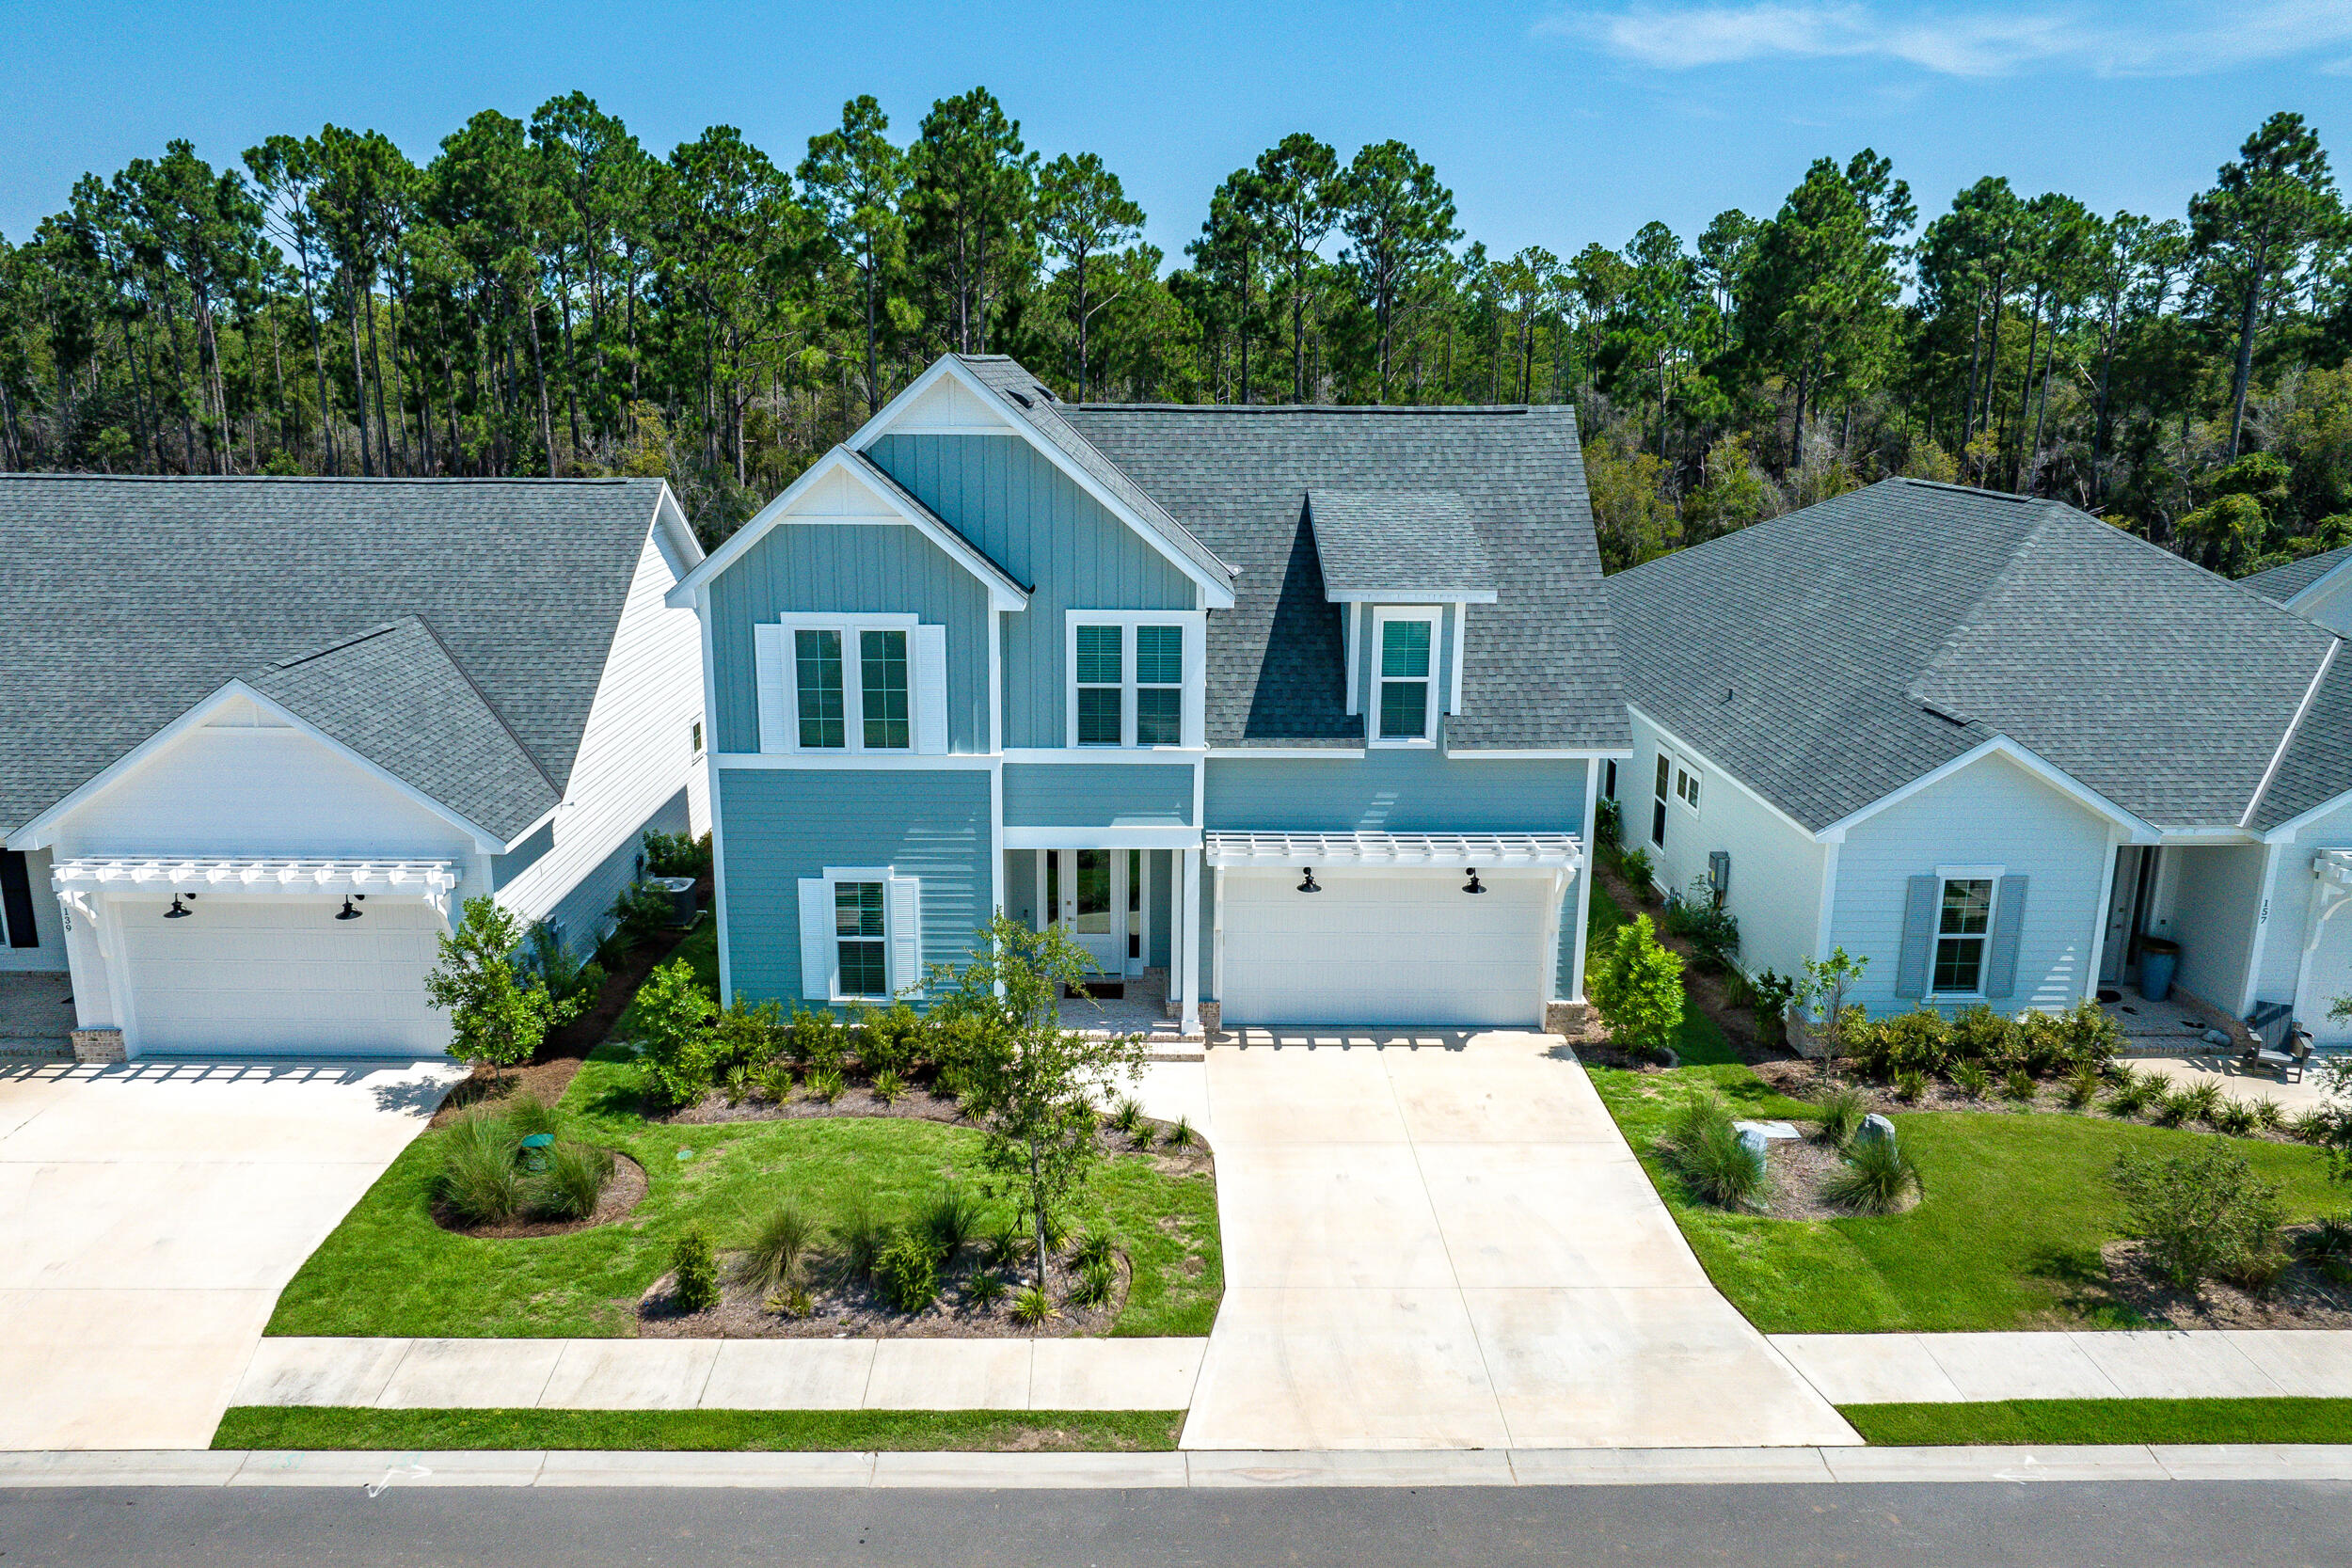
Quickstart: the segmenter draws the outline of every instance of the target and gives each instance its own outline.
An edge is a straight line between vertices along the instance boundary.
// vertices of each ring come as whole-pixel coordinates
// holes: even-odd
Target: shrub
[[[950,1265],[977,1231],[984,1214],[978,1198],[965,1189],[947,1180],[925,1205],[917,1221],[922,1234],[943,1265]]]
[[[567,1140],[556,1143],[536,1208],[544,1217],[561,1220],[581,1220],[592,1216],[617,1164],[612,1149]]]
[[[1730,1210],[1754,1207],[1764,1181],[1763,1163],[1745,1146],[1728,1117],[1698,1123],[1690,1141],[1675,1146],[1672,1162],[1694,1195]]]
[[[1014,1295],[1011,1314],[1017,1323],[1031,1327],[1039,1326],[1057,1315],[1044,1291],[1035,1285],[1024,1289]]]
[[[560,941],[555,929],[544,920],[532,922],[526,932],[530,964],[541,984],[559,1004],[580,998],[583,1006],[602,990],[608,976],[603,967],[592,960],[584,963]]]
[[[453,1034],[446,1051],[459,1060],[498,1069],[532,1059],[548,1030],[577,1015],[585,998],[558,999],[535,974],[518,974],[514,958],[523,935],[516,916],[486,894],[465,900],[458,928],[437,938],[437,964],[424,982],[430,1005],[449,1015]]]
[[[870,1277],[883,1250],[892,1239],[892,1229],[878,1218],[869,1194],[858,1193],[851,1197],[844,1216],[834,1227],[834,1236],[841,1250],[844,1274],[851,1280],[862,1280]]]
[[[2122,1117],[2135,1117],[2148,1110],[2163,1094],[2162,1081],[2125,1067],[2114,1073],[2114,1085],[2106,1103],[2109,1113]]]
[[[1171,1148],[1189,1148],[1197,1143],[1198,1135],[1187,1116],[1180,1116],[1164,1136],[1165,1143]]]
[[[827,1066],[809,1069],[804,1079],[804,1086],[810,1098],[821,1103],[829,1104],[837,1101],[846,1093],[847,1085],[841,1071],[837,1067]]]
[[[1914,1068],[1898,1072],[1895,1077],[1894,1087],[1896,1096],[1907,1103],[1915,1103],[1925,1098],[1928,1090],[1928,1078],[1924,1071]]]
[[[2036,1099],[2038,1088],[2034,1075],[2020,1066],[2010,1069],[2004,1078],[2002,1091],[2007,1099],[2019,1104],[2031,1104]]]
[[[874,1096],[882,1104],[889,1105],[905,1097],[908,1089],[897,1070],[885,1069],[875,1075],[871,1085]]]
[[[1144,1109],[1140,1101],[1131,1096],[1122,1096],[1115,1103],[1106,1122],[1113,1130],[1132,1139],[1146,1123]]]
[[[992,1269],[982,1271],[972,1278],[966,1288],[967,1296],[972,1305],[984,1309],[992,1307],[1005,1295],[1008,1287],[1003,1275]]]
[[[502,1225],[519,1212],[527,1196],[525,1180],[516,1164],[519,1139],[501,1117],[479,1112],[458,1120],[445,1132],[442,1165],[436,1183],[438,1197],[460,1222],[471,1225]]]
[[[1604,796],[1596,802],[1596,823],[1595,835],[1597,843],[1604,846],[1617,846],[1621,844],[1622,806],[1617,800]]]
[[[1951,1061],[1981,1061],[1991,1071],[2004,1071],[2022,1057],[2021,1037],[2023,1024],[2002,1016],[1984,1004],[1977,1004],[1961,1010],[1952,1020],[1947,1038]]]
[[[1670,894],[1664,909],[1663,923],[1667,933],[1690,940],[1703,967],[1714,972],[1725,968],[1740,947],[1738,918],[1717,904],[1710,884],[1703,878],[1694,880],[1690,889]]]
[[[1989,1092],[1992,1081],[1990,1069],[1981,1060],[1968,1059],[1958,1062],[1951,1069],[1949,1076],[1953,1085],[1970,1100],[1981,1100]]]
[[[1642,847],[1626,849],[1620,857],[1620,869],[1638,895],[1647,896],[1654,885],[1655,878],[1654,863],[1649,851]]]
[[[1952,1059],[1952,1026],[1935,1009],[1924,1006],[1881,1020],[1864,1022],[1848,1034],[1848,1052],[1867,1075],[1887,1081],[1905,1069],[1931,1073],[1946,1070]]]
[[[1838,1208],[1862,1214],[1886,1214],[1899,1209],[1906,1198],[1923,1188],[1913,1156],[1894,1140],[1879,1138],[1855,1143],[1847,1149],[1845,1165],[1823,1183],[1823,1198]]]
[[[1076,1305],[1089,1307],[1100,1307],[1109,1302],[1113,1295],[1116,1282],[1115,1267],[1108,1259],[1080,1264],[1077,1273],[1077,1281],[1069,1298]]]
[[[712,838],[707,832],[698,838],[683,832],[674,833],[647,830],[642,839],[646,873],[655,877],[679,877],[699,879],[710,872],[712,862]]]
[[[1074,1253],[1074,1259],[1077,1265],[1082,1268],[1112,1260],[1117,1251],[1114,1238],[1108,1231],[1097,1228],[1089,1230],[1083,1235]]]
[[[2344,1216],[2323,1218],[2296,1240],[2296,1253],[2331,1282],[2339,1284],[2352,1284],[2352,1213]]]
[[[2258,1115],[2250,1104],[2225,1097],[2212,1110],[2205,1118],[2214,1131],[2220,1133],[2241,1137],[2252,1134],[2259,1126]]]
[[[1760,1042],[1774,1048],[1786,1047],[1788,1012],[1793,1003],[1798,982],[1768,969],[1747,981],[1749,995],[1748,1003],[1753,1012]]]
[[[680,1313],[705,1312],[716,1307],[721,1299],[717,1265],[710,1239],[699,1225],[691,1225],[678,1235],[673,1246],[672,1266],[675,1273],[674,1300]]]
[[[934,1303],[938,1294],[938,1259],[929,1241],[911,1230],[897,1233],[882,1250],[875,1265],[875,1278],[884,1297],[901,1313],[912,1314],[923,1311]]]
[[[2283,1216],[2282,1185],[2259,1180],[2249,1163],[2221,1139],[2209,1139],[2188,1152],[2164,1157],[2126,1152],[2118,1156],[2111,1176],[2129,1215],[2130,1233],[2145,1241],[2161,1275],[2177,1289],[2193,1292],[2206,1280],[2247,1265],[2276,1249],[2276,1236]]]
[[[1836,1148],[1844,1148],[1859,1130],[1869,1112],[1867,1100],[1857,1088],[1846,1086],[1830,1093],[1818,1102],[1820,1114],[1816,1131],[1820,1141]]]
[[[2058,1052],[2047,1067],[2037,1070],[2058,1072],[2076,1070],[2086,1068],[2104,1069],[2129,1044],[2120,1024],[2094,1002],[2087,999],[2058,1018],[2054,1037]]]
[[[792,1060],[803,1068],[840,1068],[848,1053],[849,1032],[838,1016],[829,1008],[794,1008],[783,1043]]]
[[[625,944],[642,943],[675,925],[675,907],[671,891],[655,881],[641,879],[618,895],[608,914],[614,924],[616,940]]]
[[[753,1288],[763,1300],[780,1291],[789,1295],[799,1291],[803,1264],[816,1237],[816,1225],[797,1197],[787,1196],[775,1203],[755,1224],[747,1248],[737,1264],[738,1279]]]
[[[2066,1081],[2065,1101],[2069,1108],[2078,1112],[2088,1112],[2097,1101],[2104,1085],[2104,1077],[2096,1067],[2082,1067],[2070,1073]]]
[[[740,1072],[746,1080],[761,1072],[779,1056],[785,1036],[781,1005],[771,1000],[755,1006],[740,997],[719,1013],[713,1029],[710,1052],[714,1075],[731,1077]]]
[[[1605,944],[1601,959],[1588,977],[1588,993],[1613,1043],[1639,1058],[1662,1060],[1679,1031],[1685,1004],[1682,957],[1658,942],[1648,915],[1639,915],[1616,931]]]
[[[914,1068],[923,1052],[926,1026],[922,1016],[902,1000],[885,1008],[865,1007],[854,1034],[857,1053],[862,1069],[878,1079],[883,1071],[901,1077]]]
[[[717,1010],[715,1003],[701,988],[689,962],[679,959],[656,967],[638,992],[633,1005],[637,1037],[644,1050],[642,1063],[646,1095],[663,1104],[683,1105],[696,1101],[712,1085],[715,1053],[708,1025]]]

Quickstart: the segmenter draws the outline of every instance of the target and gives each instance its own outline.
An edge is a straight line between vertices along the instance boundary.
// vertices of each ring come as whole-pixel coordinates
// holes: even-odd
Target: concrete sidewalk
[[[230,1402],[242,1405],[432,1408],[659,1409],[1180,1410],[1188,1407],[1207,1340],[1194,1338],[880,1339],[273,1338],[262,1339]]]
[[[1773,1345],[1833,1403],[1962,1402],[2042,1399],[2352,1398],[2352,1331],[2212,1330],[2208,1331],[2056,1332],[1772,1336]]]
[[[1227,1489],[1926,1483],[2022,1484],[2086,1481],[2352,1481],[2352,1447],[2117,1445],[2087,1448],[1886,1448],[1802,1447],[1745,1449],[1519,1449],[1323,1452],[1258,1451],[1027,1454],[938,1452],[296,1451],[0,1452],[0,1487],[346,1487],[375,1494],[393,1487],[676,1487],[803,1489]]]

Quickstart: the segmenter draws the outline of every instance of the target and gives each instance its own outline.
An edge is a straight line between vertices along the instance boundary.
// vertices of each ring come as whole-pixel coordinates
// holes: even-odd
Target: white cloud
[[[2352,40],[2352,7],[2342,0],[2254,0],[2237,5],[2123,3],[2121,7],[1932,12],[1907,6],[1884,8],[1865,4],[1757,0],[1754,4],[1670,7],[1644,4],[1626,9],[1565,11],[1536,24],[1537,33],[1583,39],[1635,63],[1674,71],[1767,59],[1878,58],[1955,77],[1990,77],[2059,66],[2114,75],[2194,74],[2297,55]]]

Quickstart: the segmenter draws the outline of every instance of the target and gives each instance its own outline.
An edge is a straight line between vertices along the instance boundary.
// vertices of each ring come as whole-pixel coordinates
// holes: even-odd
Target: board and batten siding
[[[2005,876],[2028,878],[2014,993],[1992,1004],[2004,1012],[2069,1007],[2085,996],[2110,850],[2107,822],[2002,756],[1990,754],[1850,828],[1838,856],[1830,943],[1870,960],[1864,980],[1849,996],[1876,1015],[1910,1009],[1916,1002],[1895,997],[1909,879],[1947,866],[1999,865]]]
[[[807,770],[723,767],[719,769],[729,982],[735,992],[755,1002],[775,999],[791,1007],[802,998],[798,883],[832,866],[884,866],[919,881],[924,964],[962,964],[975,933],[989,919],[993,891],[990,775],[984,768]]]
[[[1671,748],[1656,726],[1639,714],[1630,714],[1634,756],[1619,765],[1618,797],[1624,842],[1650,852],[1660,885],[1681,890],[1708,875],[1710,852],[1723,849],[1731,857],[1730,889],[1724,906],[1740,922],[1739,966],[1751,976],[1768,969],[1783,975],[1795,975],[1815,953],[1825,849],[1817,840],[1733,785],[1721,771],[1694,753]],[[1699,770],[1700,802],[1696,812],[1669,795],[1667,841],[1661,852],[1649,840],[1656,762],[1661,750]]]
[[[1065,611],[1072,610],[1191,610],[1197,603],[1196,585],[1148,543],[1018,436],[993,434],[887,436],[874,442],[866,455],[1023,584],[1035,584],[1027,609],[1004,616],[1005,746],[1047,749],[1066,745]]]
[[[752,627],[787,615],[909,613],[946,628],[948,744],[952,753],[988,751],[988,591],[977,578],[910,525],[786,521],[780,523],[710,582],[715,742],[722,752],[751,753],[760,751],[756,674]]]
[[[1191,826],[1194,812],[1194,764],[1006,764],[1003,768],[1004,822],[1007,826],[1106,828],[1123,826]]]
[[[587,939],[620,889],[612,885],[616,862],[633,862],[648,824],[699,835],[710,825],[703,767],[691,740],[703,706],[699,625],[692,610],[667,608],[663,597],[682,575],[649,535],[625,601],[565,791],[565,802],[545,830],[547,843],[517,847],[532,853],[498,858],[514,863],[493,873],[499,899],[524,919],[557,918],[575,945]],[[592,897],[602,901],[583,915],[582,903]]]

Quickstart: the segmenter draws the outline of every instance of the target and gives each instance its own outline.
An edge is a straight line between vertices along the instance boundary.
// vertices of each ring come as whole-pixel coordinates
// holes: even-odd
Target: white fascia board
[[[1092,827],[1013,826],[1001,830],[1001,847],[1008,849],[1038,849],[1199,848],[1202,842],[1202,831],[1196,827],[1163,825]]]
[[[2261,834],[2261,839],[2265,842],[2281,842],[2293,840],[2306,825],[2352,802],[2352,788],[2326,800]]]
[[[1378,591],[1327,591],[1326,601],[1333,604],[1353,603],[1403,606],[1492,604],[1499,602],[1499,594],[1493,590],[1398,590]]]
[[[1444,753],[1448,760],[1527,760],[1582,761],[1592,759],[1629,760],[1632,754],[1631,747],[1606,749],[1506,749],[1463,750],[1448,746]]]
[[[331,750],[376,780],[467,835],[480,853],[500,853],[508,843],[416,787],[234,677],[8,837],[7,847],[24,851],[49,847],[61,821],[190,731],[230,700],[240,698],[250,701],[294,729]]]
[[[2247,807],[2237,825],[2242,828],[2250,826],[2313,702],[2341,645],[2341,640],[2331,640],[2307,689],[2248,803]]]
[[[1207,571],[1168,540],[1161,530],[1134,510],[1053,442],[1046,439],[1023,414],[1006,405],[1003,396],[970,372],[955,355],[945,355],[849,438],[850,449],[862,453],[885,435],[906,408],[942,377],[949,376],[1005,419],[1010,434],[1022,439],[1069,479],[1136,533],[1200,589],[1206,610],[1233,609],[1235,597],[1231,581]]]
[[[1007,748],[1002,754],[1005,762],[1027,765],[1156,764],[1165,766],[1195,763],[1209,753],[1200,748],[1172,747],[1104,747]]]
[[[818,525],[844,521],[820,515],[795,518],[794,512],[808,494],[836,472],[848,475],[878,502],[890,518],[914,528],[977,578],[989,592],[993,609],[1025,609],[1028,594],[1009,579],[965,540],[927,515],[910,507],[888,488],[877,483],[846,447],[834,447],[668,592],[664,600],[671,608],[694,608],[696,590],[726,569],[777,526],[794,520]],[[875,519],[848,519],[852,524]]]
[[[680,581],[705,560],[706,554],[680,505],[666,481],[661,482],[651,527],[666,534],[685,569],[680,575]]]
[[[1204,754],[1211,759],[1303,760],[1361,760],[1367,755],[1363,746],[1326,748],[1288,748],[1277,747],[1256,748],[1209,748]]]
[[[1820,838],[1814,830],[1798,821],[1786,811],[1747,784],[1733,772],[1702,750],[1692,746],[1644,710],[1629,702],[1628,712],[1657,731],[1670,748],[1700,765],[1800,835],[1809,840]],[[1634,752],[1629,749],[1598,753],[1606,758],[1629,759]]]
[[[985,770],[1000,767],[1002,758],[983,753],[915,754],[890,752],[866,752],[828,755],[806,751],[768,753],[709,753],[711,762],[717,768],[734,770],[892,771]]]
[[[2124,829],[2126,843],[2150,846],[2166,841],[2163,832],[2005,735],[1997,735],[1819,831],[1815,837],[1824,843],[1842,841],[1850,829],[1987,757],[2000,755],[2090,812]]]

